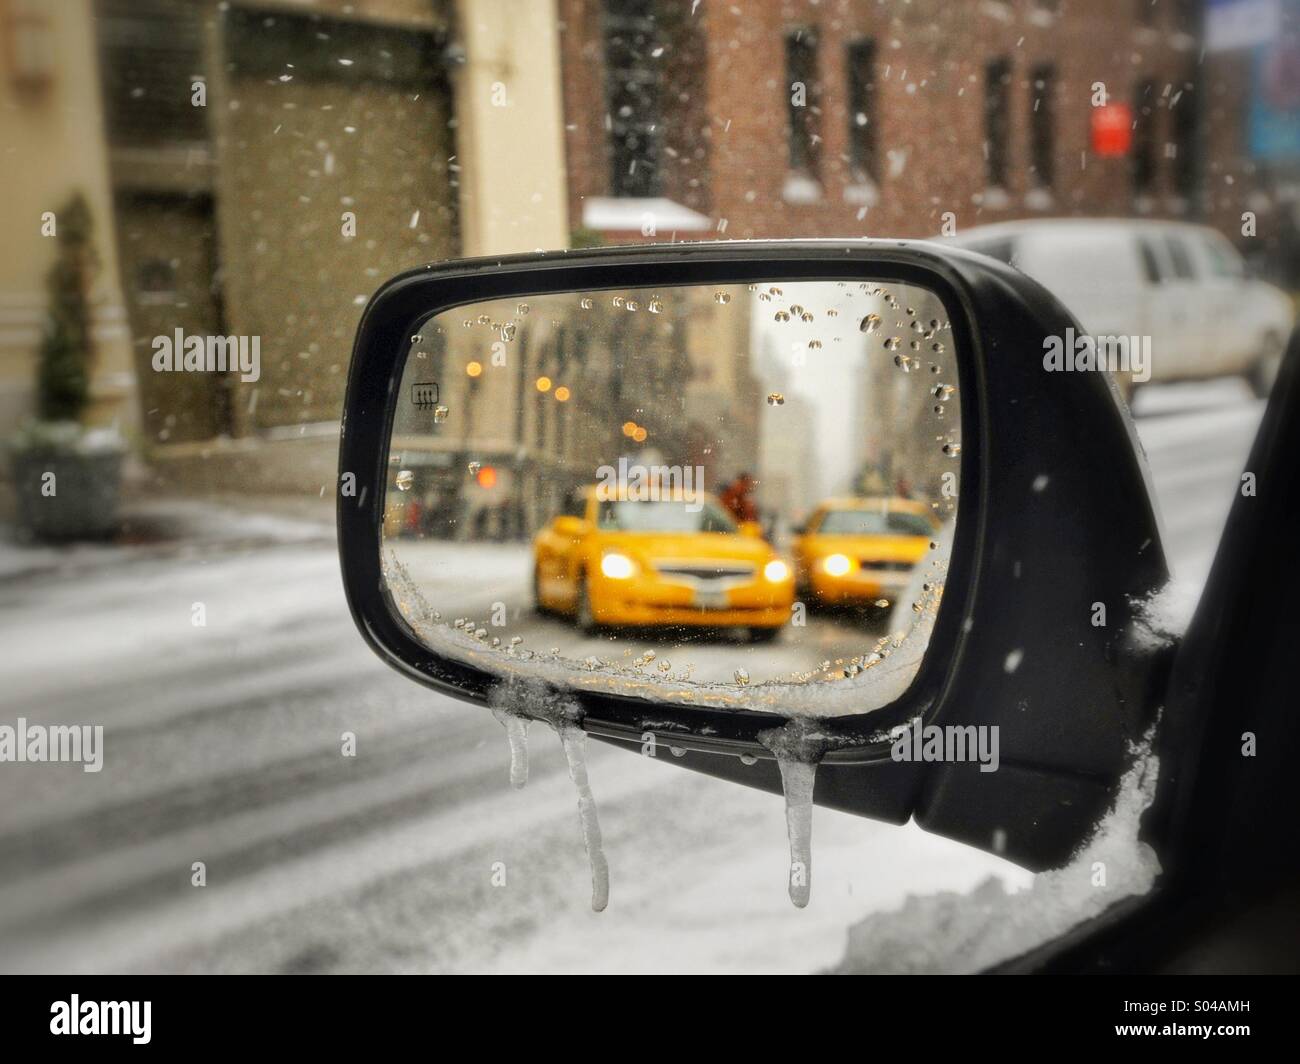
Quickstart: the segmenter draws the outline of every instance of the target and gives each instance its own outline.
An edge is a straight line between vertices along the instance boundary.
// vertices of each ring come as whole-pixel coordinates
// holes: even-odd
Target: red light
[[[1129,105],[1122,103],[1114,103],[1092,108],[1091,115],[1091,137],[1093,152],[1100,157],[1118,157],[1126,155],[1130,151],[1132,140],[1133,115]]]
[[[479,486],[485,489],[490,489],[496,485],[498,477],[496,467],[486,466],[480,469],[477,474],[477,482]]]

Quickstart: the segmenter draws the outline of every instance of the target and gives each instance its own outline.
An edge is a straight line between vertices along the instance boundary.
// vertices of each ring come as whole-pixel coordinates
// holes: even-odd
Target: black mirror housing
[[[352,474],[357,491],[338,500],[338,531],[346,595],[361,633],[382,658],[423,686],[486,705],[497,679],[426,649],[403,620],[383,579],[380,552],[387,450],[407,339],[431,314],[474,301],[593,289],[812,280],[885,281],[928,287],[948,308],[962,386],[961,496],[943,603],[916,680],[897,701],[870,713],[818,721],[831,740],[817,777],[817,803],[897,823],[914,816],[923,827],[998,852],[1033,869],[1064,862],[1105,808],[1136,744],[1150,725],[1151,690],[1163,681],[1168,655],[1138,649],[1132,635],[1141,603],[1169,579],[1142,458],[1128,417],[1106,372],[1048,372],[1043,362],[1045,343],[1080,327],[1056,299],[1020,272],[982,256],[926,242],[845,241],[708,243],[598,249],[447,263],[409,271],[385,284],[370,301],[360,323],[350,371],[340,452],[340,481]],[[637,749],[646,733],[687,752],[677,764],[780,793],[781,783],[773,756],[758,736],[783,720],[768,713],[703,709],[656,701],[570,691],[589,735]],[[891,760],[889,733],[914,722],[1000,728],[999,771],[982,774],[976,764],[924,764]],[[1096,603],[1104,605],[1105,626],[1094,624]]]

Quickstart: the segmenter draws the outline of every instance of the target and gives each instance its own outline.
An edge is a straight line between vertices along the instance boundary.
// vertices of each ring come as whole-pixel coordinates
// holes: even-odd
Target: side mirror
[[[344,586],[361,634],[383,658],[417,682],[502,713],[515,738],[524,719],[642,752],[651,743],[674,752],[671,763],[789,796],[792,845],[807,836],[808,800],[898,824],[911,820],[1037,870],[1065,862],[1104,812],[1153,717],[1151,691],[1167,667],[1168,651],[1140,640],[1142,604],[1169,578],[1133,428],[1104,372],[1057,372],[1044,353],[1081,329],[1056,298],[1014,268],[958,249],[896,240],[661,245],[447,263],[400,274],[373,296],[359,326],[349,378],[339,470],[358,490],[338,500]],[[777,514],[843,508],[842,543],[809,564],[805,588],[767,545],[700,534],[724,521],[725,493],[741,471],[753,473],[760,498],[739,501]],[[413,469],[445,469],[458,507],[435,538],[387,535],[382,517]],[[609,517],[574,551],[528,540],[571,490],[604,484]],[[907,498],[853,496],[856,483],[908,484]],[[801,619],[817,602],[878,608],[825,613],[815,630]],[[490,461],[496,471],[490,491],[463,474]]]

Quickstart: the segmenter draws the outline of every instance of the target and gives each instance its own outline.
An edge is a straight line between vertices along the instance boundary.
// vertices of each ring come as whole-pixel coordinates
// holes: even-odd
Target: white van
[[[974,228],[954,238],[953,243],[1010,263],[1051,290],[1093,336],[1147,336],[1151,337],[1150,380],[1160,382],[1238,375],[1246,377],[1258,396],[1265,396],[1272,384],[1293,325],[1294,309],[1287,295],[1271,285],[1249,278],[1237,249],[1217,231],[1192,224],[1138,220],[1052,219],[1003,223]],[[1130,396],[1135,384],[1119,374],[1121,389]]]

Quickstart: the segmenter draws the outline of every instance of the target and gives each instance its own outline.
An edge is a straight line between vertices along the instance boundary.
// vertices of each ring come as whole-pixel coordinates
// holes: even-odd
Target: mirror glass
[[[390,443],[382,544],[385,580],[405,618],[430,649],[502,676],[533,677],[568,686],[698,704],[832,715],[863,712],[896,699],[916,674],[942,594],[958,500],[961,438],[959,383],[948,314],[933,292],[889,282],[774,282],[647,290],[597,290],[475,303],[429,317],[411,338]]]

